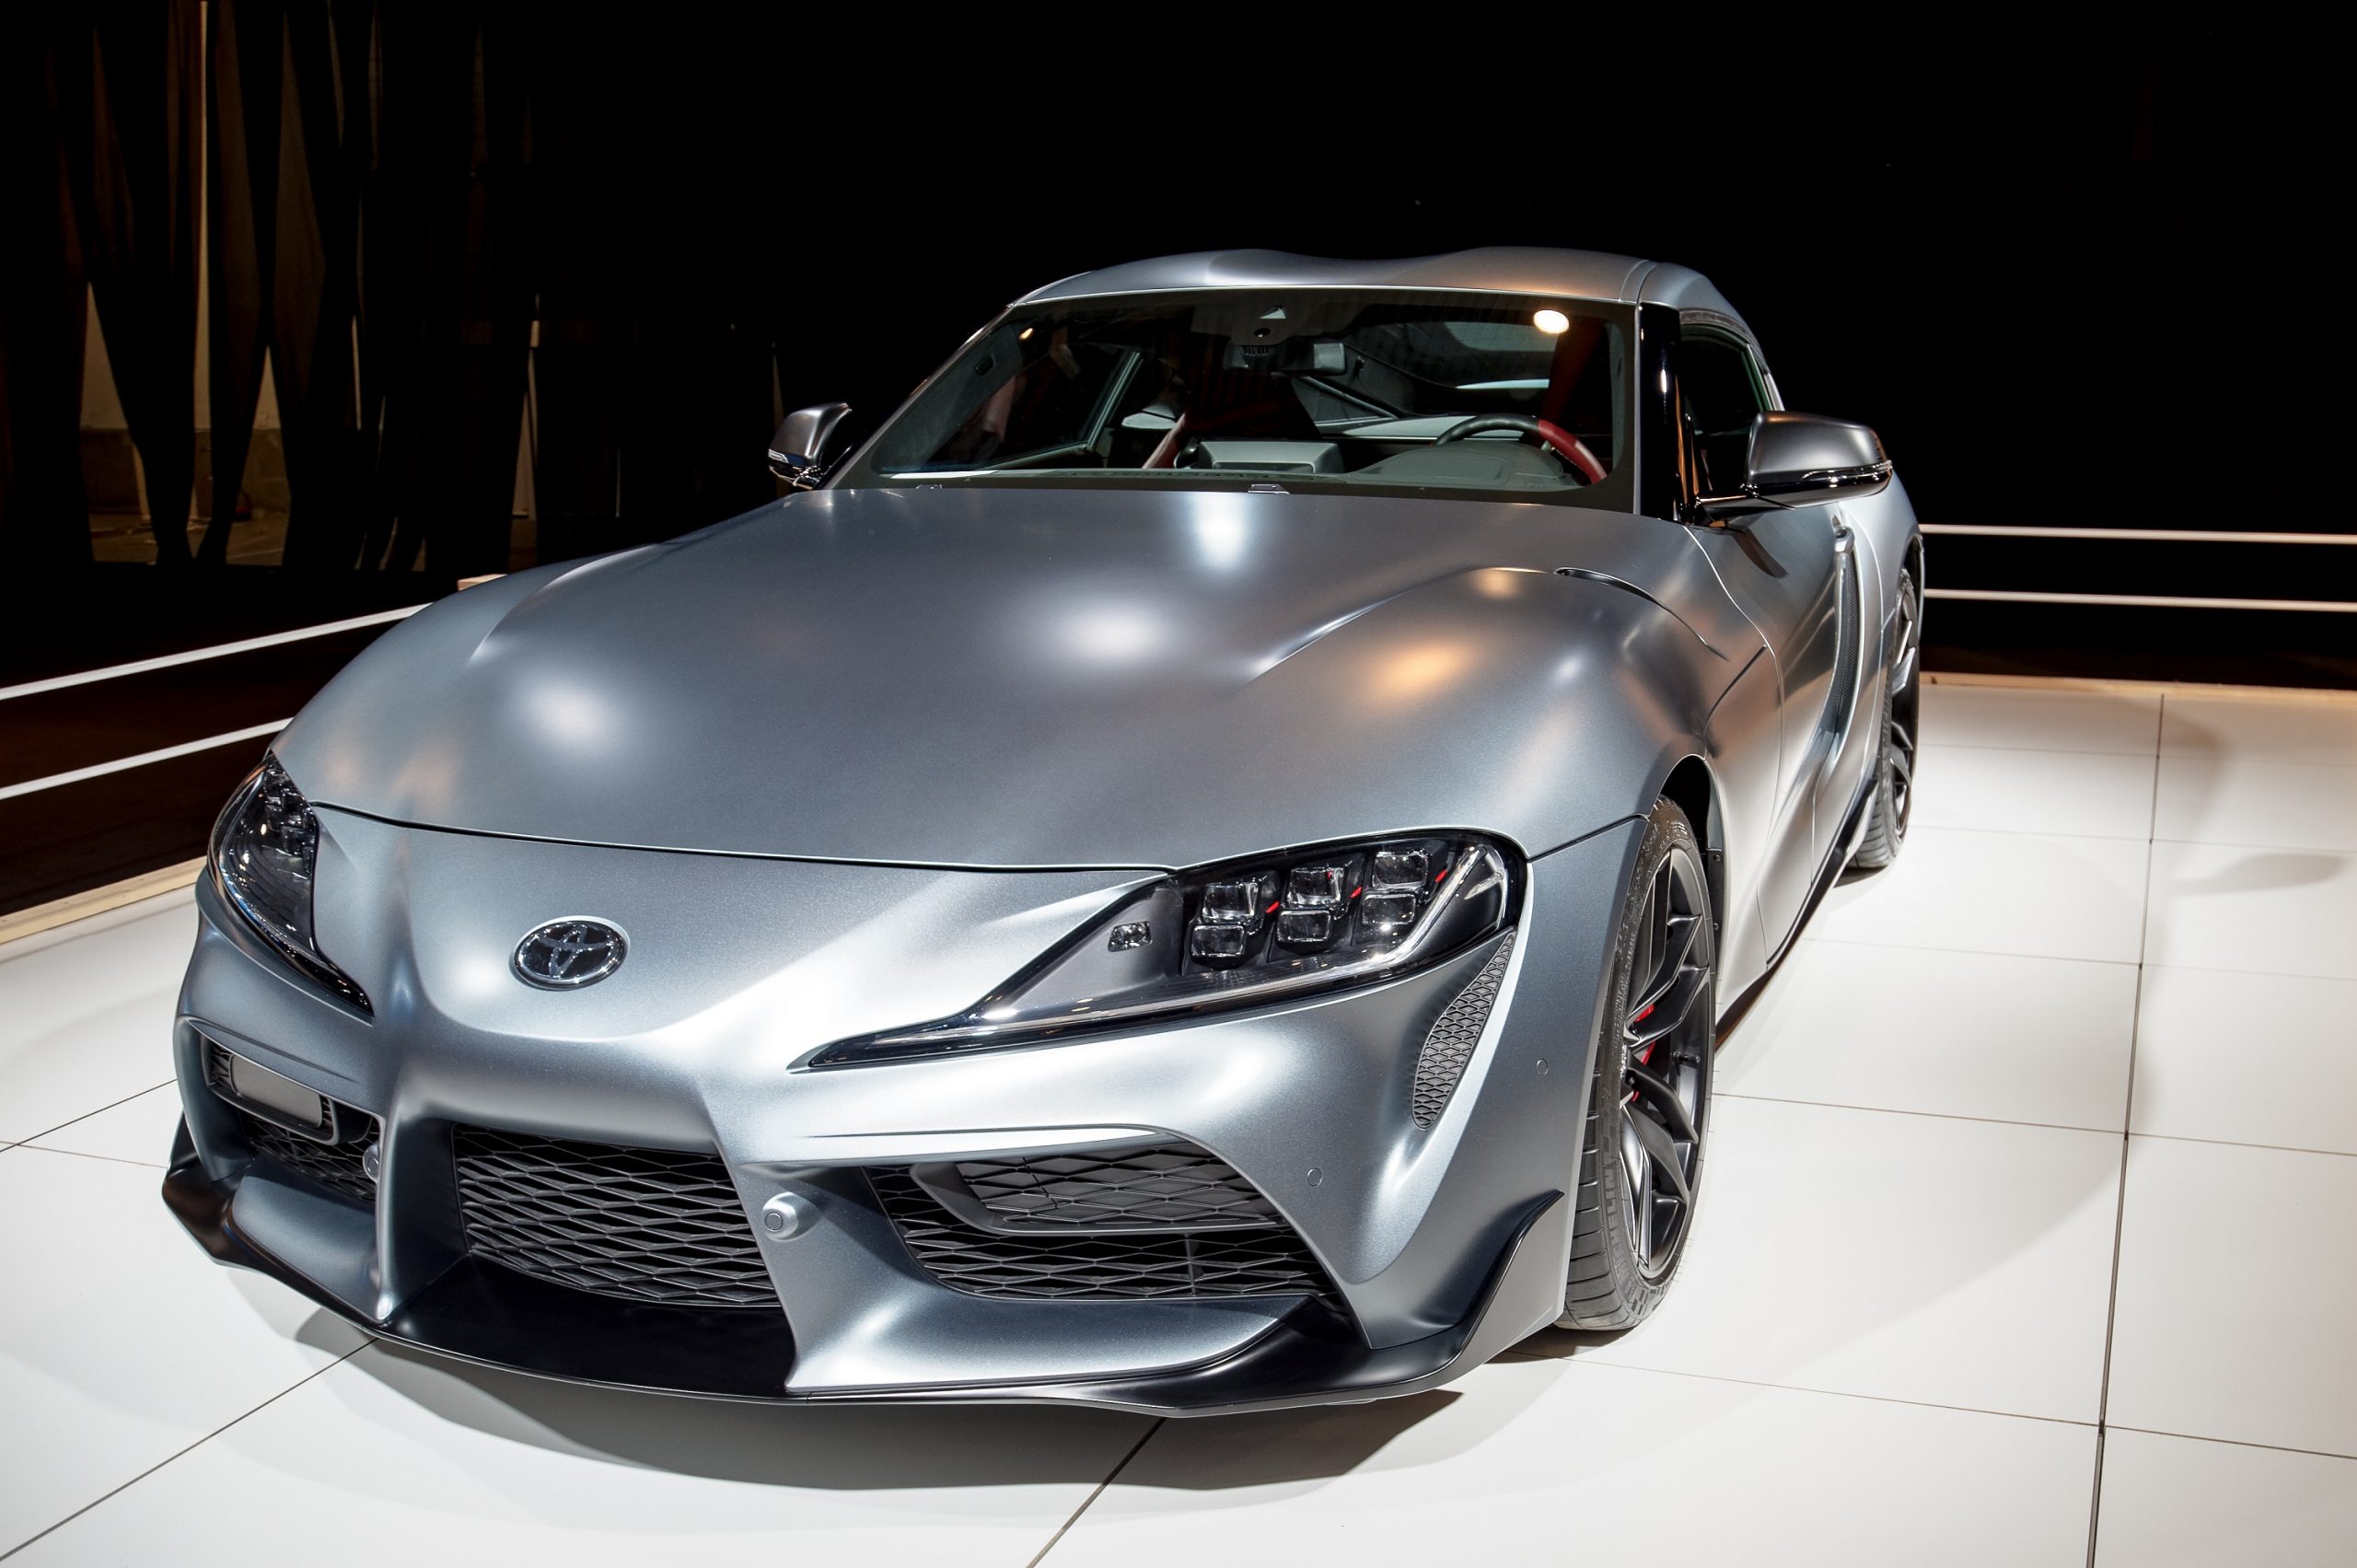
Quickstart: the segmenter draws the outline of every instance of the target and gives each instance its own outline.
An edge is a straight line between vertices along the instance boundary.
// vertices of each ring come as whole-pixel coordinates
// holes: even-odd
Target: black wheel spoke
[[[1859,856],[1859,865],[1873,870],[1890,865],[1907,831],[1911,807],[1912,778],[1917,749],[1914,731],[1919,712],[1922,645],[1921,603],[1910,575],[1903,573],[1899,579],[1893,652],[1884,707],[1885,729],[1878,763],[1877,796],[1874,805],[1871,833]]]
[[[1631,1065],[1628,1074],[1637,1097],[1631,1106],[1631,1111],[1648,1108],[1657,1114],[1672,1138],[1678,1143],[1691,1143],[1698,1140],[1699,1132],[1691,1115],[1670,1085],[1647,1068]]]
[[[1685,1169],[1684,1151],[1661,1124],[1632,1107],[1624,1111],[1630,1125],[1649,1158],[1649,1163],[1656,1178],[1666,1180],[1681,1204],[1691,1202],[1691,1186]]]
[[[1658,962],[1646,972],[1655,977],[1651,985],[1630,1005],[1632,1022],[1658,1005],[1689,970],[1688,963],[1700,932],[1701,920],[1696,915],[1669,915],[1664,923],[1667,929],[1660,947],[1675,951],[1666,962]]]
[[[1699,966],[1687,966],[1672,976],[1662,995],[1634,1012],[1623,1033],[1629,1051],[1638,1054],[1680,1028],[1692,1017],[1696,1005],[1709,990],[1710,971]]]
[[[1715,931],[1710,922],[1710,897],[1701,861],[1690,844],[1673,846],[1636,891],[1644,905],[1633,913],[1625,1003],[1620,1011],[1619,1159],[1625,1191],[1628,1245],[1646,1278],[1666,1274],[1678,1253],[1691,1212],[1703,1128],[1714,1024]]]

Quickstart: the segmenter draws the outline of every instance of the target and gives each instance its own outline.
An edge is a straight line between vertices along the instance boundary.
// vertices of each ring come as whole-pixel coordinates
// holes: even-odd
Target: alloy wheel
[[[1675,1260],[1692,1213],[1700,1166],[1712,1061],[1715,956],[1707,884],[1701,865],[1689,848],[1678,843],[1657,867],[1645,893],[1621,1025],[1623,1052],[1620,1137],[1628,1233],[1640,1272],[1648,1281],[1662,1278]]]
[[[1890,696],[1887,707],[1887,739],[1883,757],[1889,774],[1889,796],[1894,838],[1904,834],[1910,809],[1920,697],[1921,607],[1911,581],[1903,577],[1898,610],[1897,646],[1890,679]]]

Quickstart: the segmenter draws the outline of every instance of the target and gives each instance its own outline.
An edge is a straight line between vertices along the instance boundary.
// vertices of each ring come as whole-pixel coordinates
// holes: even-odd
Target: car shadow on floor
[[[1154,1428],[1154,1418],[1127,1412],[1056,1406],[801,1407],[702,1399],[561,1382],[456,1362],[380,1340],[346,1362],[438,1419],[555,1453],[719,1481],[762,1485],[860,1491],[1099,1482]],[[1253,1468],[1252,1483],[1325,1480],[1347,1473],[1461,1396],[1440,1390],[1353,1407],[1197,1419],[1249,1424],[1262,1437],[1269,1424],[1317,1420],[1328,1427],[1314,1445],[1261,1444],[1270,1462]]]

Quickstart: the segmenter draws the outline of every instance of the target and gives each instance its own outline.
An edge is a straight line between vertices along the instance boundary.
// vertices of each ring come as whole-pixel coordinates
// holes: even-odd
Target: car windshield
[[[1050,302],[1012,310],[925,387],[835,482],[849,486],[923,483],[1137,484],[1194,489],[1362,490],[1396,494],[1441,492],[1625,508],[1627,501],[1628,353],[1622,309],[1593,303],[1486,293],[1288,288],[1280,290],[1177,292]]]

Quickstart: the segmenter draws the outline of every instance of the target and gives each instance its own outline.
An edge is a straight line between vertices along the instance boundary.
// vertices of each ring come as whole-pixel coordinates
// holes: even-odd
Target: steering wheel
[[[1560,459],[1586,483],[1598,483],[1605,476],[1605,469],[1579,438],[1550,421],[1509,414],[1493,414],[1469,418],[1448,428],[1434,438],[1434,445],[1455,442],[1489,431],[1511,430],[1538,439],[1543,447]]]

